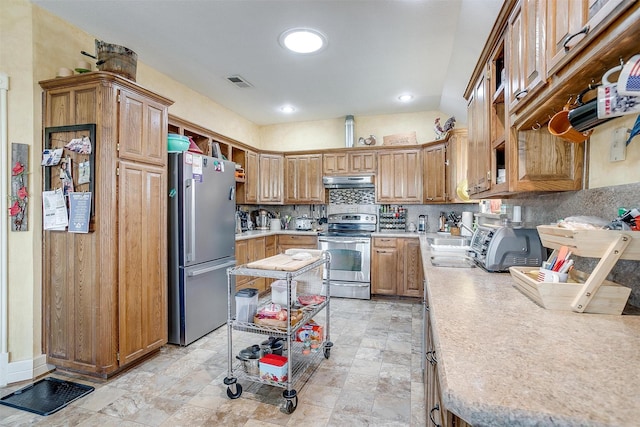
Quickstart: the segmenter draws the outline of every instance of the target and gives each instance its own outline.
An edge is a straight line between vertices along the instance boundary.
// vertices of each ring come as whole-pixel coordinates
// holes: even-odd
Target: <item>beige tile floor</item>
[[[298,405],[291,415],[283,411],[285,401],[282,388],[241,381],[243,392],[240,398],[232,400],[227,397],[223,380],[228,375],[227,326],[221,327],[187,347],[167,345],[155,356],[132,369],[106,381],[73,377],[60,371],[52,372],[53,376],[95,386],[95,391],[58,412],[46,417],[0,405],[0,425],[21,426],[241,426],[425,426],[425,407],[420,358],[421,306],[416,301],[396,300],[377,300],[365,301],[335,298],[331,300],[330,333],[334,345],[329,359],[320,358],[320,364],[307,378],[306,383],[297,383]],[[258,335],[233,331],[233,351],[265,339]],[[28,384],[29,382],[0,388],[0,397]],[[326,316],[321,313],[316,319],[323,324]]]

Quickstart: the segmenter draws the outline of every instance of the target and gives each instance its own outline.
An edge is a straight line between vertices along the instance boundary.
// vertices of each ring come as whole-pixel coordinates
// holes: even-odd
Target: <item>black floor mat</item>
[[[94,387],[62,380],[55,378],[47,377],[1,398],[0,404],[27,411],[45,416],[55,413],[70,403],[92,392]]]

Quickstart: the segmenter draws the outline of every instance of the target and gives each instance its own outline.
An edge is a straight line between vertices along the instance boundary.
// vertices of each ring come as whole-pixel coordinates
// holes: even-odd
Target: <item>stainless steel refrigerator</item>
[[[228,291],[226,269],[235,265],[235,163],[188,152],[168,154],[168,170],[169,174],[168,187],[168,286],[169,322],[168,342],[186,346],[227,322]]]

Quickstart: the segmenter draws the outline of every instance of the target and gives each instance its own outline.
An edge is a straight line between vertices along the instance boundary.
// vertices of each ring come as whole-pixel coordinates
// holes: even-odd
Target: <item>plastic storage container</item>
[[[274,354],[268,354],[260,359],[259,364],[260,377],[264,380],[279,382],[286,382],[288,378],[287,371],[288,373],[288,358]]]
[[[257,312],[258,300],[258,289],[252,288],[246,288],[238,291],[235,296],[236,308],[236,321],[252,323]]]
[[[288,306],[287,295],[287,280],[276,280],[271,284],[272,296],[272,303],[280,305],[286,307]],[[296,290],[297,288],[297,281],[293,280],[291,282],[291,300],[294,304],[297,300]]]

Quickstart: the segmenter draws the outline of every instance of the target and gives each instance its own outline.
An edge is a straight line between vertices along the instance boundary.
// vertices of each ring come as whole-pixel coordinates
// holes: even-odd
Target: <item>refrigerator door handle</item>
[[[234,200],[235,196],[235,187],[230,187],[229,198],[229,200]]]
[[[190,270],[187,274],[188,277],[192,277],[211,272],[222,268],[235,266],[236,262],[235,258],[234,260],[227,262],[223,264],[211,267],[201,269],[197,270]]]
[[[196,222],[195,213],[196,212],[195,205],[196,200],[195,189],[195,179],[187,179],[185,182],[186,189],[185,194],[189,199],[185,205],[188,210],[185,216],[185,220],[186,236],[188,252],[186,254],[186,261],[189,262],[194,260],[196,251],[195,244],[195,226]]]

